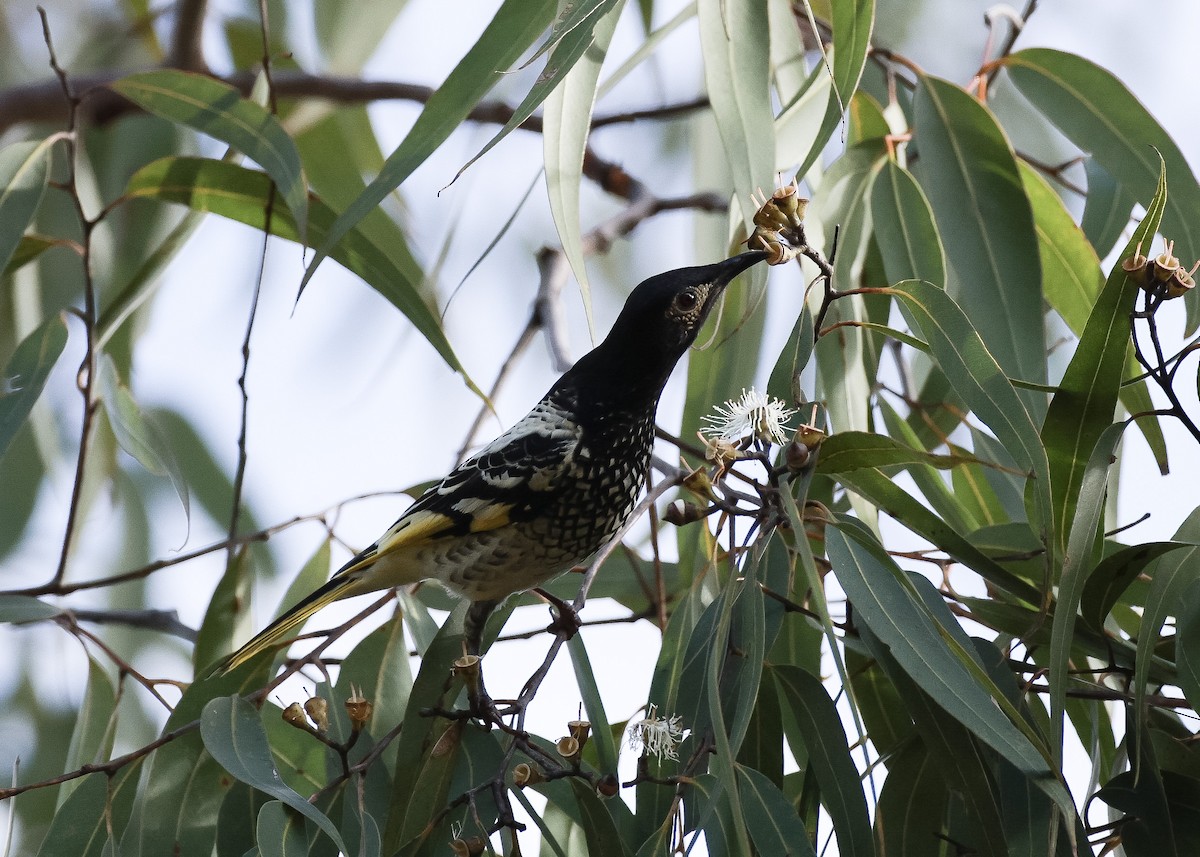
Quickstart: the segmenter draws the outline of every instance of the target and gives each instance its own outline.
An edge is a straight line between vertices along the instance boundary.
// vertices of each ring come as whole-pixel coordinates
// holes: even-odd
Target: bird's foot
[[[566,640],[573,638],[581,626],[581,622],[577,613],[572,604],[551,594],[541,587],[532,590],[548,602],[552,606],[553,621],[546,627],[548,632],[554,634],[562,634]]]

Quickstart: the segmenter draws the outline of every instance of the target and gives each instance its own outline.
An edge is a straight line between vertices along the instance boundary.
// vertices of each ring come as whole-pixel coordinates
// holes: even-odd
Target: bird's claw
[[[574,637],[581,626],[581,621],[576,610],[572,604],[551,594],[542,588],[534,588],[534,592],[551,604],[553,620],[547,627],[547,632],[554,634],[561,634],[568,640]]]

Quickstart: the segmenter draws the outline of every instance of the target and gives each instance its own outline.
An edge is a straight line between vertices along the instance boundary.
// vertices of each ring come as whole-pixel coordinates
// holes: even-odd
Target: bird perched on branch
[[[477,654],[484,623],[490,611],[509,595],[538,586],[584,560],[611,540],[627,521],[648,475],[657,405],[666,381],[728,284],[739,274],[768,255],[754,250],[712,265],[675,270],[647,279],[632,292],[607,337],[566,372],[524,418],[430,488],[379,539],[348,562],[324,585],[298,603],[220,665],[220,671],[229,671],[279,643],[321,608],[339,599],[432,579],[473,603],[467,619],[468,644]]]

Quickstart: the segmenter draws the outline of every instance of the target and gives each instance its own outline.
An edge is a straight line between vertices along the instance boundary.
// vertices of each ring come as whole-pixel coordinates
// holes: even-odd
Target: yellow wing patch
[[[471,510],[472,518],[470,528],[471,532],[482,532],[499,528],[508,525],[511,521],[509,514],[513,508],[513,504],[491,503],[481,501],[482,508],[475,510]]]
[[[351,574],[374,564],[383,556],[405,548],[423,546],[455,526],[454,520],[448,516],[436,512],[420,511],[401,518],[379,539],[375,550],[364,552],[356,561],[339,571],[339,575]]]

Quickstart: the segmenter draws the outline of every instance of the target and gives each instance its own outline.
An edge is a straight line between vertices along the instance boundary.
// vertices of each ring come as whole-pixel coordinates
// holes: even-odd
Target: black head
[[[677,269],[646,279],[633,290],[604,341],[577,363],[564,379],[585,383],[600,395],[600,387],[610,388],[617,397],[632,396],[656,401],[674,366],[694,341],[708,316],[729,283],[739,274],[768,257],[763,251],[750,251],[711,265]]]

